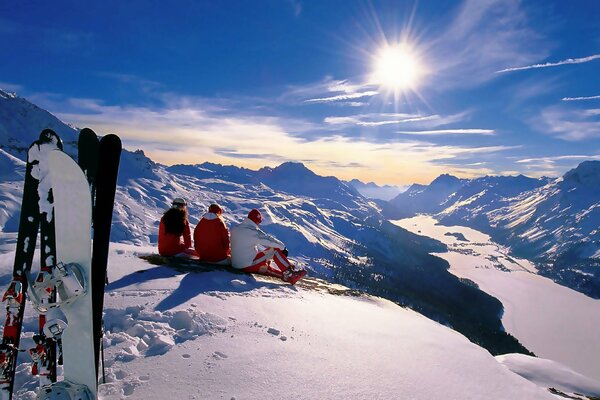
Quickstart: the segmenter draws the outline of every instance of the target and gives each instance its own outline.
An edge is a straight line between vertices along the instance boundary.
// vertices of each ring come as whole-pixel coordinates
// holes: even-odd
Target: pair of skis
[[[107,135],[100,142],[91,130],[84,130],[80,136],[79,153],[80,168],[62,149],[60,138],[48,128],[42,132],[39,140],[33,143],[29,150],[12,282],[3,298],[6,304],[7,314],[0,351],[0,399],[12,399],[26,295],[30,298],[40,313],[40,333],[34,336],[36,347],[30,350],[34,363],[34,372],[40,376],[40,391],[37,399],[69,398],[92,399],[96,397],[98,353],[101,337],[101,322],[109,237],[121,144],[116,135]],[[41,232],[41,267],[37,279],[31,284],[29,277],[39,228]],[[61,344],[64,378],[62,382],[56,383],[57,343]],[[91,237],[92,202],[94,200],[94,254],[92,258],[90,243]]]
[[[107,270],[110,236],[119,164],[122,147],[121,140],[117,135],[111,134],[106,135],[100,140],[90,128],[84,128],[80,133],[78,146],[79,158],[79,164],[86,176],[91,192],[93,204],[93,229],[94,235],[92,265],[93,276],[92,283],[93,321],[94,347],[96,372],[98,376],[98,367],[100,359],[100,352],[102,345],[103,329],[102,322],[105,284],[107,283]]]

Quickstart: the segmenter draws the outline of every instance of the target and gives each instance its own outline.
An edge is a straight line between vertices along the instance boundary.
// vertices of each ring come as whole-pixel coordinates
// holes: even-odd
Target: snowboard
[[[94,351],[91,286],[92,279],[91,264],[91,228],[92,200],[87,180],[77,163],[64,153],[59,151],[51,151],[48,157],[49,175],[53,188],[56,241],[57,268],[61,268],[74,275],[83,290],[71,301],[64,301],[69,298],[59,290],[60,311],[64,314],[67,324],[61,336],[63,352],[63,369],[64,381],[74,385],[84,385],[89,390],[91,398],[96,398],[97,383]],[[47,395],[50,389],[44,386],[40,393]]]

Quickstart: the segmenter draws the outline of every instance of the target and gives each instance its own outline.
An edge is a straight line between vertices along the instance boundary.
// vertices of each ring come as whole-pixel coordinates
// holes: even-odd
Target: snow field
[[[600,380],[600,344],[598,340],[600,336],[600,302],[534,273],[536,268],[528,261],[511,257],[508,250],[490,241],[489,236],[466,227],[436,225],[437,221],[430,216],[420,216],[393,222],[410,231],[437,239],[449,245],[449,252],[434,254],[447,260],[450,265],[450,272],[462,278],[467,278],[473,281],[484,291],[499,299],[504,305],[504,314],[502,319],[505,329],[539,357],[548,358],[566,365],[596,380]],[[460,241],[454,236],[446,235],[455,232],[462,233],[468,242]]]
[[[156,267],[136,258],[134,246],[114,245],[117,250],[111,254],[111,284],[107,298],[107,354],[109,383],[99,386],[102,399],[161,399],[166,397],[188,399],[279,399],[293,397],[298,399],[333,398],[370,399],[408,398],[417,399],[446,398],[466,399],[486,398],[555,398],[548,393],[504,368],[484,350],[472,344],[460,334],[382,299],[335,296],[265,280],[259,277],[234,275],[222,271],[180,274],[164,267]],[[177,293],[181,286],[194,289],[190,291]]]

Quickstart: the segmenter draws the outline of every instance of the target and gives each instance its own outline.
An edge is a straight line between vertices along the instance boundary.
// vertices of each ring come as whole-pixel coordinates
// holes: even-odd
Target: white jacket
[[[257,253],[262,250],[259,246],[267,248],[272,247],[283,249],[285,246],[282,242],[267,234],[258,227],[259,226],[247,217],[244,221],[230,230],[231,240],[231,259],[233,267],[239,269],[245,268],[251,265]]]

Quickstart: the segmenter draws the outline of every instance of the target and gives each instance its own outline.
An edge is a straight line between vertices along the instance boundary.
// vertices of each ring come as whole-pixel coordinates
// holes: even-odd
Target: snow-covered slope
[[[450,272],[461,278],[474,282],[481,289],[499,299],[504,305],[503,323],[505,328],[538,356],[559,362],[592,378],[600,379],[600,366],[597,361],[600,357],[600,347],[597,342],[600,335],[600,301],[558,284],[547,278],[537,274],[535,265],[528,261],[510,255],[508,249],[492,241],[490,236],[468,227],[439,225],[435,219],[429,216],[422,215],[394,222],[401,226],[424,235],[436,238],[447,244],[449,251],[437,255],[447,260],[450,265]]]
[[[40,108],[14,93],[5,92],[0,88],[0,148],[6,151],[22,160],[26,160],[26,153],[29,146],[32,142],[38,138],[40,132],[44,129],[48,128],[52,129],[59,134],[67,146],[67,152],[74,155],[74,152],[78,131],[65,124],[49,112]]]
[[[258,276],[234,275],[227,272],[186,273],[162,266],[153,266],[137,258],[137,254],[154,251],[152,247],[113,244],[110,256],[109,285],[107,289],[105,350],[107,383],[99,385],[100,400],[125,399],[287,399],[389,399],[393,398],[430,399],[557,399],[546,390],[554,381],[537,385],[510,371],[488,353],[451,329],[383,299],[369,296],[344,295],[343,287],[337,287],[334,296],[325,284],[312,288],[308,285],[295,287]],[[37,380],[29,375],[29,365],[23,353],[17,376],[18,399],[33,399]],[[32,345],[32,336],[37,324],[37,318],[28,311],[25,320],[24,346]],[[15,253],[0,255],[0,274],[10,274],[10,260]],[[561,370],[555,369],[554,378],[563,377]],[[588,389],[595,389],[594,382],[588,379]],[[580,393],[581,386],[572,385]]]
[[[17,158],[0,149],[0,232],[8,230],[11,231],[18,229],[18,218],[22,196],[23,187],[22,183],[25,173],[25,163]]]

